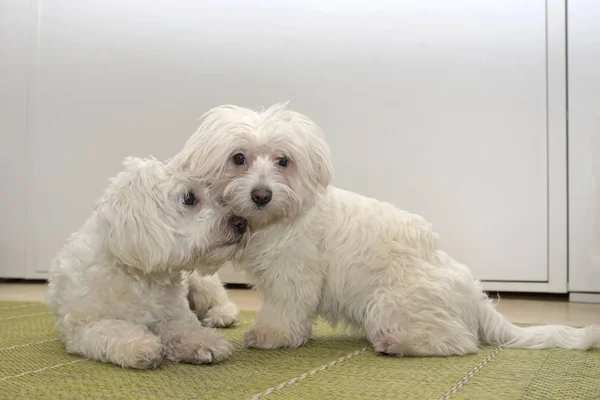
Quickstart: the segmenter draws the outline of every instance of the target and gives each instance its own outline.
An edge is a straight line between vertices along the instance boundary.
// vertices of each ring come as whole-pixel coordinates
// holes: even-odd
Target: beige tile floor
[[[600,324],[600,304],[571,303],[565,300],[547,299],[530,299],[525,296],[517,297],[503,298],[498,304],[498,309],[510,320],[514,322],[536,324],[564,324],[578,326],[593,324]],[[0,300],[17,301],[25,301],[44,302],[46,285],[42,283],[0,283]],[[242,310],[258,310],[263,302],[258,293],[247,289],[228,289],[230,297]]]

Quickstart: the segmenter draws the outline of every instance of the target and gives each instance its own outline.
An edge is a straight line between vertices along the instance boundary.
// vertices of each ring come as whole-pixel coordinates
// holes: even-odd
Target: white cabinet
[[[569,43],[569,170],[569,289],[573,300],[595,300],[600,302],[600,74],[600,4],[592,0],[582,0],[568,3]]]
[[[490,289],[566,292],[565,2],[556,0],[540,1],[373,1],[311,0],[292,3],[272,0],[207,2],[187,0],[174,7],[168,0],[83,2],[39,0],[32,26],[31,61],[27,126],[30,175],[27,200],[27,277],[44,277],[50,260],[71,231],[77,229],[124,156],[150,154],[163,159],[177,152],[195,128],[195,119],[212,106],[229,103],[253,107],[291,99],[291,107],[307,114],[323,126],[333,151],[336,185],[390,202],[427,217],[442,236],[443,244],[454,256],[471,267]],[[225,270],[226,280],[244,280],[243,276]]]
[[[29,48],[27,42],[29,31],[30,6],[27,2],[16,0],[2,0],[0,4],[0,165],[2,188],[2,200],[0,208],[0,278],[23,278],[26,274],[26,253],[29,249],[27,242],[31,232],[31,226],[27,222],[27,204],[31,195],[28,184],[29,144],[27,133],[27,82]]]

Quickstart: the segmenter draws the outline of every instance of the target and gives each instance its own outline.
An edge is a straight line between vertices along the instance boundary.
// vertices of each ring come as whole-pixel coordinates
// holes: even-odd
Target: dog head
[[[306,116],[287,109],[285,104],[278,104],[260,112],[234,106],[222,106],[213,109],[203,116],[197,132],[190,138],[181,152],[170,161],[170,165],[179,170],[189,170],[209,181],[217,196],[236,213],[248,219],[251,226],[259,227],[293,217],[311,207],[331,182],[332,170],[329,148],[319,127]]]
[[[96,210],[106,246],[120,263],[150,272],[191,268],[200,265],[216,265],[224,263],[237,254],[243,240],[247,224],[245,219],[227,212],[212,200],[205,185],[188,173],[182,172],[175,173],[163,163],[153,159],[142,159],[130,157],[124,161],[125,170],[112,179],[109,187],[100,201]]]

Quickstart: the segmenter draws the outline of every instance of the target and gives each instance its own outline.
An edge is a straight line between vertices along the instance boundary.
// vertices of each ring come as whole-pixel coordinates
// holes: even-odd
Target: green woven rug
[[[479,354],[463,357],[433,358],[393,358],[376,355],[365,341],[336,333],[324,323],[319,323],[309,344],[303,348],[271,351],[253,350],[243,348],[242,335],[252,321],[254,313],[242,312],[238,327],[222,330],[235,345],[235,353],[231,358],[218,365],[198,366],[165,362],[156,370],[142,371],[129,370],[68,355],[53,329],[53,318],[44,304],[0,302],[0,399],[194,399],[305,399],[309,400],[380,399],[541,399],[600,399],[600,350],[586,352],[558,350],[541,351],[483,348]]]

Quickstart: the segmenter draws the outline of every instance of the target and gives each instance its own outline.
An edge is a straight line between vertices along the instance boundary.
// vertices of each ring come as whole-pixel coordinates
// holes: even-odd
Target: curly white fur
[[[245,237],[245,220],[223,210],[212,201],[204,184],[186,173],[175,173],[161,162],[151,159],[128,158],[125,163],[125,171],[114,177],[95,210],[78,232],[74,233],[53,262],[48,293],[48,304],[57,317],[56,327],[70,352],[93,359],[139,369],[157,366],[165,356],[169,360],[193,363],[207,363],[219,361],[230,355],[230,345],[215,329],[204,327],[187,304],[187,274],[197,268],[207,277],[195,275],[189,278],[197,289],[195,308],[202,308],[201,316],[211,326],[230,325],[237,314],[237,309],[228,299],[217,277],[211,276],[221,264],[235,257],[244,243],[239,244]],[[199,307],[203,299],[206,306]]]
[[[199,128],[180,153],[169,162],[178,169],[190,169],[207,180],[235,212],[247,218],[251,227],[256,228],[249,241],[242,265],[258,289],[264,292],[265,302],[256,319],[256,323],[245,335],[246,345],[259,348],[297,347],[307,342],[315,318],[320,315],[334,325],[339,323],[364,331],[378,352],[402,356],[434,356],[461,355],[475,352],[481,342],[504,346],[537,349],[549,348],[586,349],[600,344],[600,327],[594,326],[579,329],[563,326],[543,326],[523,328],[511,324],[498,313],[468,268],[453,259],[439,248],[437,235],[422,217],[401,210],[389,204],[330,186],[332,171],[329,149],[319,127],[307,117],[287,109],[284,105],[277,105],[261,112],[230,106],[217,107],[205,115]],[[258,189],[272,191],[272,200],[265,205],[253,201],[252,191]]]

